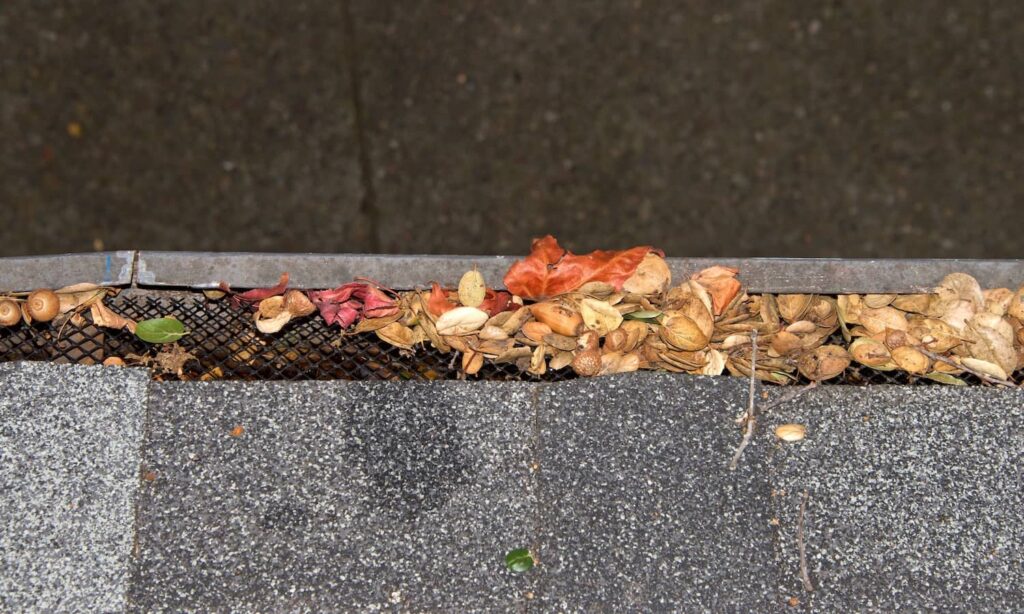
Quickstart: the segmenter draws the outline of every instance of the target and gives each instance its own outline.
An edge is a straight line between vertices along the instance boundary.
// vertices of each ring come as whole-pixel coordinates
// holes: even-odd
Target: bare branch
[[[790,391],[785,395],[766,405],[762,406],[760,413],[763,414],[772,409],[789,402],[796,398],[813,389],[819,385],[819,381],[813,381],[808,384],[799,388]]]
[[[810,579],[807,565],[806,550],[804,538],[804,520],[808,496],[808,492],[804,489],[798,520],[797,533],[800,567],[800,573],[803,587],[806,592],[814,592],[814,587]]]
[[[744,451],[751,441],[756,425],[756,407],[755,403],[756,381],[757,337],[757,331],[753,330],[751,334],[751,354],[750,377],[749,397],[744,434],[742,440],[733,457],[729,465],[729,470],[735,470]]]
[[[1018,386],[1014,382],[997,378],[971,368],[966,366],[940,354],[931,351],[921,346],[915,346],[915,348],[930,359],[950,365],[974,375],[983,381],[996,385],[1014,388]]]

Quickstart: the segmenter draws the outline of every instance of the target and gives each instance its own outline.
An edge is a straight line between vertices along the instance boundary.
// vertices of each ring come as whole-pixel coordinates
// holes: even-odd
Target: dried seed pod
[[[34,320],[42,322],[48,322],[54,319],[60,312],[60,300],[57,294],[51,290],[47,289],[40,289],[31,293],[28,297],[25,304],[25,308],[30,317]]]
[[[1015,293],[1011,299],[1007,307],[1007,315],[1013,317],[1022,322],[1024,322],[1024,286],[1021,286]]]
[[[316,307],[309,299],[306,294],[298,290],[293,289],[287,291],[284,296],[284,309],[291,313],[294,317],[303,317],[311,314],[317,311]]]
[[[540,344],[537,348],[535,348],[531,357],[528,371],[533,374],[540,376],[545,374],[547,370],[546,358],[545,356],[547,348],[544,344]]]
[[[22,313],[18,304],[14,301],[10,299],[2,299],[0,302],[0,325],[5,326],[12,326],[18,323],[22,318]]]
[[[511,314],[500,326],[508,335],[513,335],[529,320],[532,315],[531,311],[525,307],[512,312],[507,312]]]
[[[624,283],[622,287],[624,292],[642,295],[650,295],[659,294],[666,291],[671,282],[671,272],[664,258],[652,252],[647,254],[635,271]]]
[[[850,346],[849,351],[854,360],[866,366],[881,370],[890,370],[895,367],[892,361],[892,357],[888,348],[881,342],[869,337],[861,337],[854,340]]]
[[[774,335],[769,345],[770,349],[780,356],[784,356],[803,349],[803,342],[797,335],[792,332],[786,331],[780,331]],[[749,342],[749,337],[745,337],[746,342]]]
[[[462,369],[465,374],[469,375],[473,375],[479,372],[483,365],[483,354],[471,350],[462,354]]]
[[[678,349],[694,351],[706,347],[710,338],[696,322],[681,311],[669,311],[664,314],[664,318],[658,332],[661,338],[670,345]]]
[[[546,324],[556,333],[567,336],[577,336],[583,327],[583,320],[581,315],[563,304],[551,301],[547,301],[529,306],[529,310],[537,320]]]
[[[996,364],[1007,373],[1013,372],[1017,363],[1017,353],[1013,346],[1015,335],[1012,325],[1006,320],[994,314],[986,312],[982,312],[974,315],[967,324],[964,331],[966,339],[970,342],[967,345],[970,357],[990,362]]]
[[[1007,288],[997,288],[983,291],[984,301],[984,309],[988,312],[1000,316],[1006,315],[1008,309],[1014,296],[1014,292]]]
[[[801,424],[790,423],[778,426],[775,430],[775,436],[782,441],[791,442],[799,441],[805,438],[806,434],[806,427]]]
[[[623,328],[618,328],[606,334],[604,344],[604,351],[609,352],[619,352],[624,351],[629,338],[628,333]]]
[[[798,367],[801,374],[813,381],[821,381],[833,378],[843,373],[850,363],[850,356],[844,348],[833,345],[823,345],[803,355],[798,362]]]
[[[929,372],[931,365],[931,359],[926,356],[914,347],[905,345],[893,349],[891,353],[893,362],[901,369],[913,374],[923,374]]]
[[[604,375],[637,371],[640,364],[640,357],[638,353],[629,353],[625,354],[617,352],[609,352],[601,355],[601,368],[598,375]]]
[[[984,360],[967,357],[960,360],[964,366],[973,370],[998,379],[1007,380],[1008,376],[1005,370],[997,364]]]
[[[813,322],[809,320],[799,320],[787,326],[784,330],[795,335],[811,333],[817,329],[817,325]]]
[[[577,353],[572,362],[572,367],[575,373],[581,376],[589,377],[598,375],[602,367],[601,358],[601,353],[596,350],[585,350]]]
[[[883,333],[886,329],[901,330],[906,331],[908,328],[908,321],[904,313],[891,307],[883,307],[875,309],[866,308],[861,311],[860,318],[860,323],[867,329],[870,334]]]
[[[560,370],[568,366],[573,362],[574,356],[572,352],[566,351],[559,351],[549,360],[549,368],[552,370]]]
[[[810,307],[814,298],[813,294],[781,294],[776,299],[780,316],[788,322],[794,322],[801,319]]]
[[[545,336],[552,333],[551,327],[542,322],[536,321],[532,321],[524,324],[521,331],[528,339],[537,343],[542,342]]]
[[[909,295],[900,295],[895,298],[891,304],[895,308],[905,312],[919,314],[923,314],[927,312],[931,299],[931,295],[927,294],[913,294]]]

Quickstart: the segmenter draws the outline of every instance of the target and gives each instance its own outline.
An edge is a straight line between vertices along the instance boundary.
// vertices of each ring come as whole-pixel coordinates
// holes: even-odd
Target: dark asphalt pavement
[[[674,256],[1021,257],[1024,214],[1024,84],[1024,4],[1011,0],[894,3],[877,0],[845,4],[668,2],[382,2],[375,0],[219,3],[163,0],[65,3],[7,0],[0,13],[0,256],[132,248],[209,250],[501,254],[524,254],[532,237],[552,232],[575,251],[653,243]]]

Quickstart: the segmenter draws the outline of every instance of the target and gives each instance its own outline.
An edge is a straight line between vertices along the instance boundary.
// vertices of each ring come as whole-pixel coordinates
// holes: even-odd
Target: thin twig
[[[735,470],[744,451],[751,441],[756,425],[756,410],[755,399],[756,377],[757,341],[757,331],[753,330],[751,336],[751,353],[750,376],[749,399],[746,415],[746,421],[744,433],[742,440],[733,457],[729,465],[729,470]]]
[[[794,390],[790,390],[787,394],[775,400],[768,404],[761,407],[760,413],[763,414],[776,407],[784,404],[794,399],[815,388],[819,385],[819,381],[812,381],[806,385]]]
[[[813,592],[814,588],[808,572],[806,556],[806,550],[804,538],[804,519],[808,497],[808,492],[804,489],[799,515],[797,529],[797,537],[799,554],[800,572],[803,587],[806,592]]]
[[[994,377],[966,366],[940,354],[931,351],[921,346],[916,346],[916,349],[926,356],[931,359],[957,368],[972,374],[984,381],[992,384],[1014,388],[1018,385],[1011,381]]]

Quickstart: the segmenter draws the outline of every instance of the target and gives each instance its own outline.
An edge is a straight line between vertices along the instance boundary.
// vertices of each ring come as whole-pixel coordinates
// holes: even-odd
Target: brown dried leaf
[[[895,367],[889,349],[882,343],[869,337],[861,337],[854,340],[850,346],[849,351],[853,359],[862,364],[869,367],[880,370],[890,370]]]
[[[135,333],[136,323],[113,312],[101,301],[95,301],[90,307],[90,311],[94,325],[110,328],[119,329],[123,328],[133,333]]]
[[[887,329],[902,330],[904,331],[908,329],[908,322],[904,313],[891,307],[876,308],[878,309],[864,308],[861,312],[860,319],[860,323],[867,329],[870,334],[883,333]]]
[[[891,351],[892,361],[901,369],[913,374],[923,374],[930,371],[931,363],[931,359],[912,346],[903,346],[895,348]]]
[[[972,317],[964,329],[966,339],[970,342],[967,346],[970,357],[994,363],[1007,373],[1013,372],[1016,367],[1018,359],[1017,353],[1013,346],[1014,338],[1014,331],[1012,325],[1006,320],[997,315],[986,312],[981,312]]]
[[[664,293],[671,283],[671,273],[665,259],[655,253],[651,252],[646,255],[634,272],[623,284],[621,289],[625,292],[649,296]]]

